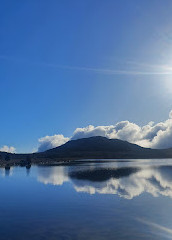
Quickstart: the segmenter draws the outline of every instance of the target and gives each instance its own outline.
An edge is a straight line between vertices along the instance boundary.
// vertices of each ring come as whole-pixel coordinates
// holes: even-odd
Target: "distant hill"
[[[0,153],[0,164],[8,162],[10,164],[19,164],[22,160],[22,164],[29,159],[33,163],[50,163],[54,162],[75,160],[84,159],[140,159],[163,158],[172,158],[172,148],[166,149],[156,149],[144,148],[139,146],[135,144],[129,143],[129,142],[116,139],[109,139],[105,137],[95,136],[97,137],[84,138],[76,140],[72,140],[68,142],[61,146],[40,153],[26,154],[18,154]]]
[[[90,158],[94,159],[108,159],[113,158],[111,159],[124,158],[122,159],[129,158],[172,158],[172,148],[168,149],[156,149],[144,148],[134,144],[124,141],[117,139],[109,139],[105,137],[95,136],[97,137],[84,138],[76,140],[72,140],[59,147],[51,149],[37,155],[54,158],[67,158],[86,159]]]

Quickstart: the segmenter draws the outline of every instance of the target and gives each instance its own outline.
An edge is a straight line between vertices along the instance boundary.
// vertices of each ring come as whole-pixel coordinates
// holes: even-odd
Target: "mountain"
[[[129,158],[171,158],[172,156],[172,149],[156,149],[144,148],[134,144],[124,141],[117,139],[109,139],[105,137],[95,136],[97,137],[84,138],[76,140],[72,140],[59,147],[48,150],[42,153],[38,153],[37,157],[44,157],[58,159],[60,158],[65,159],[113,159],[124,158],[122,159]]]
[[[11,164],[17,164],[24,165],[30,162],[35,163],[53,163],[61,161],[66,161],[84,159],[140,159],[163,158],[172,158],[172,148],[166,149],[156,149],[144,148],[139,146],[135,144],[129,143],[129,142],[116,139],[109,139],[105,137],[95,136],[97,137],[84,138],[76,140],[72,140],[68,142],[61,146],[40,153],[26,154],[20,154],[0,153],[0,165],[8,163]]]

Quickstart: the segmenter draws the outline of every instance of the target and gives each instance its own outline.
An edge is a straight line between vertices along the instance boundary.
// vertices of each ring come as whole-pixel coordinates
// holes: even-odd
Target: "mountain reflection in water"
[[[38,167],[38,181],[45,184],[62,185],[65,183],[70,183],[77,192],[84,192],[90,194],[116,194],[121,197],[127,199],[131,199],[144,193],[148,193],[155,197],[162,195],[172,198],[172,168],[171,164],[163,162],[160,164],[153,160],[151,164],[146,162],[144,163],[140,163],[136,161],[132,162],[123,162],[121,163],[115,162],[104,164],[88,163],[70,166]]]

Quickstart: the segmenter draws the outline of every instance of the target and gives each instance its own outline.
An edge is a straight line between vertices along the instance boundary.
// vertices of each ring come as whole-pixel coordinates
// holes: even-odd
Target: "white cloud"
[[[137,144],[144,147],[159,148],[165,148],[172,147],[172,120],[171,118],[167,120],[166,121],[155,124],[151,122],[144,126],[140,126],[134,123],[132,123],[128,121],[122,121],[117,123],[117,124],[109,126],[101,126],[95,127],[91,125],[87,127],[83,128],[77,128],[74,132],[72,139],[77,139],[86,137],[97,136],[102,136],[113,139],[119,139],[129,141],[129,142]]]
[[[172,109],[169,114],[169,118],[172,119]]]
[[[13,146],[9,146],[5,145],[1,148],[0,147],[0,151],[3,152],[15,153],[16,151],[16,150]]]
[[[69,142],[69,138],[67,138],[62,135],[56,135],[52,136],[46,136],[42,138],[41,138],[38,140],[40,144],[39,148],[38,149],[39,152],[45,151],[49,149],[57,147],[67,142],[68,140]]]
[[[57,147],[65,143],[71,139],[73,140],[81,138],[85,138],[95,136],[103,136],[112,139],[119,139],[128,141],[139,145],[143,147],[154,148],[168,148],[172,147],[172,110],[169,114],[169,119],[162,122],[156,124],[152,121],[148,123],[148,124],[144,126],[140,126],[134,123],[127,121],[123,121],[119,122],[114,125],[106,126],[96,126],[90,125],[86,127],[82,128],[77,128],[74,132],[71,138],[67,138],[62,135],[47,136],[39,139],[40,146],[38,151],[44,151],[51,148]]]

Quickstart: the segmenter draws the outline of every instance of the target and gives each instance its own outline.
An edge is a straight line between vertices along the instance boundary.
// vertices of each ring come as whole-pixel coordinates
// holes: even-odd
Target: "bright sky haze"
[[[75,139],[78,132],[87,131],[82,136],[99,134],[105,136],[129,140],[147,147],[168,147],[172,146],[172,122],[170,113],[172,106],[172,0],[166,0],[122,0],[76,0],[72,1],[66,0],[61,1],[51,0],[30,0],[26,1],[2,0],[0,4],[0,27],[1,31],[0,46],[0,84],[1,88],[0,101],[1,105],[0,144],[0,150],[7,150],[12,145],[11,152],[15,146],[17,152],[30,152],[35,151],[39,148],[43,150],[60,145],[71,137]],[[126,129],[126,121],[128,121],[127,126],[134,127],[134,131],[137,135],[129,134]],[[120,129],[126,130],[122,134],[117,131],[117,124],[125,121]],[[110,135],[108,126],[113,126],[114,135]],[[166,134],[162,143],[157,136],[162,138],[162,133]],[[103,129],[94,130],[98,126],[107,126]],[[147,130],[141,129],[145,125]]]

